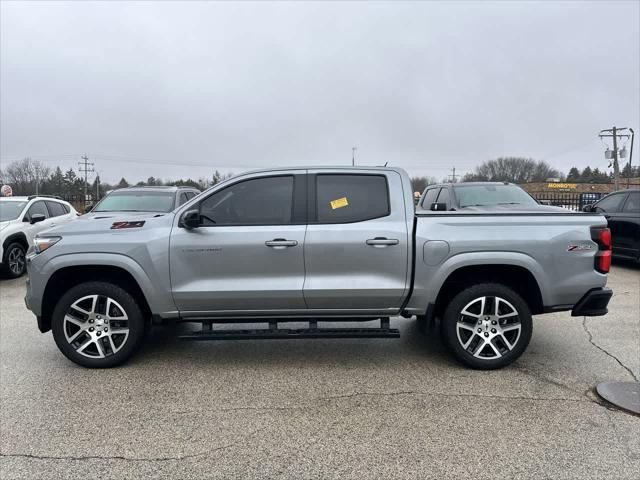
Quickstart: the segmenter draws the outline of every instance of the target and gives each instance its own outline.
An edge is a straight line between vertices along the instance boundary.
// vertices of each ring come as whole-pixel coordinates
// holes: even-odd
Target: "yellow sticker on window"
[[[342,198],[337,199],[330,202],[331,207],[332,209],[336,209],[344,207],[349,205],[346,197],[342,197]]]

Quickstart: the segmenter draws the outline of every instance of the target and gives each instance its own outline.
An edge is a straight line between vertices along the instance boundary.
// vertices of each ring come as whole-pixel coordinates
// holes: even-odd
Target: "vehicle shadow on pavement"
[[[427,362],[431,365],[458,365],[450,356],[440,339],[439,331],[436,326],[424,332],[420,329],[415,319],[394,318],[391,326],[400,329],[401,337],[393,339],[331,339],[259,340],[219,340],[193,341],[178,339],[179,335],[198,329],[196,324],[175,324],[154,326],[144,343],[141,350],[128,364],[162,361],[173,363],[184,361],[191,365],[214,364],[219,367],[226,364],[237,366],[292,364],[300,366],[315,365],[319,362],[337,363],[356,367],[380,362],[389,363],[400,363],[412,358],[420,362]]]

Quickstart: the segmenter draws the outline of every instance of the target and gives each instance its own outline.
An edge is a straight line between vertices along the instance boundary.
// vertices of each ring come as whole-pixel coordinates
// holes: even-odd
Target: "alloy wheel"
[[[19,276],[24,272],[25,264],[25,254],[22,248],[17,246],[12,248],[8,255],[8,260],[9,268],[13,275]]]
[[[80,298],[71,305],[64,317],[63,326],[64,335],[67,341],[77,353],[90,358],[105,358],[117,353],[126,343],[129,336],[129,321],[126,311],[116,300],[104,295],[91,295]]]
[[[482,296],[471,301],[460,312],[456,326],[457,339],[464,350],[475,357],[482,360],[494,360],[507,354],[515,348],[521,336],[522,327],[517,309],[509,302],[503,298],[496,296]]]

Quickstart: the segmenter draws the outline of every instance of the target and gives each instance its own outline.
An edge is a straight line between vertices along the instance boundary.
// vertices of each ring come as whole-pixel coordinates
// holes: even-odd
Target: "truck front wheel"
[[[52,316],[52,330],[55,342],[60,350],[67,358],[80,365],[92,368],[106,368],[115,366],[124,362],[137,350],[144,335],[145,323],[141,310],[133,297],[123,289],[113,284],[102,282],[88,282],[73,287],[59,299]]]
[[[470,367],[480,369],[496,369],[511,364],[524,352],[532,336],[532,318],[528,305],[519,294],[504,285],[493,283],[485,283],[470,287],[457,294],[446,307],[442,325],[442,333],[446,344],[458,360]]]

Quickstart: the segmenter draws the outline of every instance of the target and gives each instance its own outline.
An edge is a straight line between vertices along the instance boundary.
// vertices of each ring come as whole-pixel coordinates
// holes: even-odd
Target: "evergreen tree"
[[[581,177],[580,172],[576,167],[572,167],[569,171],[568,175],[567,176],[567,181],[572,181],[576,182],[581,180]]]

